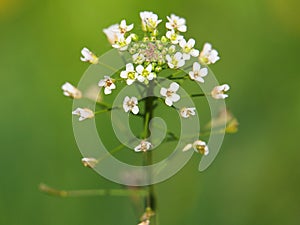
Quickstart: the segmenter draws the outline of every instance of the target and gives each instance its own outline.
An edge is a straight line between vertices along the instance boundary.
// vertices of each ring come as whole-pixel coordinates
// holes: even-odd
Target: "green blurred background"
[[[195,156],[183,170],[169,180],[158,185],[159,221],[164,225],[200,224],[219,225],[296,225],[300,224],[300,150],[299,146],[300,104],[299,84],[300,20],[300,2],[296,0],[231,0],[225,1],[215,0],[157,1],[123,1],[19,0],[0,0],[0,48],[1,106],[0,221],[0,225],[30,225],[34,224],[57,225],[101,224],[105,225],[128,224],[137,224],[136,216],[127,198],[105,197],[61,199],[44,195],[38,191],[38,183],[43,182],[63,189],[118,188],[118,185],[110,183],[91,170],[84,168],[80,162],[81,157],[72,134],[71,111],[72,101],[62,96],[60,86],[66,81],[77,83],[88,65],[79,61],[81,47],[87,46],[99,55],[110,49],[102,29],[125,18],[130,22],[139,23],[138,13],[143,10],[152,10],[164,18],[171,13],[175,13],[187,19],[189,30],[187,36],[196,38],[199,49],[205,41],[210,41],[219,50],[222,60],[212,67],[220,82],[229,83],[232,87],[227,104],[240,121],[240,133],[226,136],[221,152],[210,168],[202,174],[197,171],[199,158]]]

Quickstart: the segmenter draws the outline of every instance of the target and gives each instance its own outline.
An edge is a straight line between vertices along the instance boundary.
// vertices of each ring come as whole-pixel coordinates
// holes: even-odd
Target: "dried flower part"
[[[82,96],[82,94],[80,90],[79,90],[71,84],[67,82],[63,85],[62,86],[63,94],[66,96],[76,99],[80,99]]]
[[[92,64],[97,64],[99,60],[97,56],[88,49],[87,48],[83,48],[81,52],[83,57],[79,58],[82,60],[80,61],[87,62],[88,62]]]
[[[80,116],[79,117],[79,121],[82,121],[86,119],[90,119],[94,117],[94,112],[91,110],[87,108],[78,108],[71,113],[74,115]]]
[[[200,140],[196,140],[193,144],[190,143],[185,146],[182,151],[184,152],[190,150],[192,148],[198,153],[202,154],[203,155],[207,155],[209,154],[209,150],[207,144],[206,146],[206,142]]]
[[[145,152],[151,149],[152,145],[150,142],[143,140],[139,145],[134,148],[134,151],[137,152]]]
[[[94,158],[82,158],[81,162],[82,160],[82,162],[85,167],[94,168],[95,166],[98,162],[98,160]]]
[[[181,109],[180,112],[181,117],[185,118],[189,118],[190,116],[194,116],[196,114],[195,110],[197,109],[193,107],[187,108],[185,107]]]
[[[211,92],[211,96],[216,99],[224,99],[228,97],[228,96],[229,95],[225,94],[230,88],[228,84],[224,84],[219,86],[214,87],[212,91]]]

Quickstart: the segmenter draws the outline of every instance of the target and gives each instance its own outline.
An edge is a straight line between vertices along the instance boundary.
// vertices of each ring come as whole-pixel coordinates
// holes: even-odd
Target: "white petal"
[[[162,87],[160,91],[160,93],[162,96],[166,96],[167,90],[166,88]]]
[[[184,152],[192,148],[192,144],[187,144],[183,149],[182,151]]]
[[[170,88],[169,89],[174,92],[176,92],[179,88],[180,87],[178,83],[174,82],[173,81],[170,85]]]
[[[175,94],[171,94],[173,95],[169,98],[174,102],[176,102],[180,100],[180,96],[179,95],[174,93]]]
[[[122,71],[120,74],[120,77],[123,78],[127,78],[128,73],[126,71]]]
[[[136,67],[136,71],[140,74],[142,74],[142,73],[144,69],[145,68],[141,65],[139,65]]]
[[[113,83],[112,83],[109,88],[111,89],[115,89],[116,87],[117,86]]]
[[[208,69],[207,68],[204,68],[200,69],[200,75],[203,77],[207,75],[208,73]]]
[[[165,100],[166,105],[171,106],[173,105],[173,103],[171,99],[167,97]]]
[[[198,57],[199,55],[199,50],[195,49],[192,49],[190,53],[193,57]]]
[[[100,80],[98,84],[98,86],[103,87],[105,84],[106,83],[105,80]]]
[[[185,65],[185,61],[183,60],[179,60],[181,61],[178,61],[177,67],[181,67]]]
[[[112,90],[111,92],[111,89],[107,88],[104,89],[104,94],[107,94],[105,95],[111,94]]]
[[[129,79],[126,80],[127,85],[129,85],[133,84],[135,80]]]
[[[144,82],[145,81],[145,77],[141,75],[140,74],[137,78],[138,81],[140,82]]]
[[[132,63],[128,63],[126,66],[126,70],[127,72],[131,72],[134,71],[134,67]]]
[[[149,64],[146,68],[147,71],[150,72],[152,71],[152,64]]]
[[[139,109],[138,106],[134,106],[132,109],[132,113],[136,115],[137,114],[139,113]]]
[[[201,66],[198,62],[194,62],[193,65],[193,71],[195,71],[195,72],[200,70]]]

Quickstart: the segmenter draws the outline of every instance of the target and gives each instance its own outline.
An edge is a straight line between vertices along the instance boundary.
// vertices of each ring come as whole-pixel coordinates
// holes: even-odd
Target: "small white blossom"
[[[163,20],[158,20],[158,16],[152,12],[146,11],[140,13],[140,17],[142,21],[142,30],[148,32],[146,31],[152,32],[157,29],[158,24]]]
[[[183,66],[185,63],[184,59],[182,57],[182,53],[178,52],[176,54],[171,57],[170,55],[166,55],[166,58],[168,65],[171,69],[175,68],[179,68]]]
[[[116,85],[114,84],[114,80],[108,76],[104,76],[104,79],[100,80],[98,84],[99,87],[103,87],[105,88],[104,90],[104,94],[106,94],[107,95],[112,93],[112,90],[116,88]]]
[[[119,24],[115,24],[105,29],[103,29],[103,31],[107,37],[108,40],[110,44],[115,44],[118,39],[118,37],[121,33],[119,28]]]
[[[82,120],[93,118],[94,116],[94,112],[91,110],[87,108],[78,108],[71,113],[74,115],[80,116],[79,117],[79,121],[84,121]]]
[[[80,61],[86,62],[90,62],[92,64],[97,64],[98,62],[98,57],[94,54],[88,49],[87,48],[83,48],[81,52],[81,53],[83,57],[79,58],[82,60]]]
[[[214,49],[212,49],[212,45],[208,43],[205,43],[202,51],[201,51],[199,59],[203,62],[207,64],[213,64],[221,58],[218,56],[218,52]]]
[[[139,109],[137,105],[138,105],[138,101],[136,97],[132,97],[130,98],[127,96],[126,96],[123,102],[123,108],[125,112],[129,112],[130,110],[133,114],[137,114],[139,113]]]
[[[127,50],[128,46],[131,42],[132,38],[133,37],[129,36],[126,38],[125,37],[123,34],[119,34],[117,37],[117,41],[116,39],[115,44],[112,45],[112,47],[121,50],[119,51],[123,51]]]
[[[197,109],[193,107],[189,108],[184,107],[184,109],[183,107],[180,111],[180,115],[184,118],[189,118],[190,116],[194,116],[196,114],[195,110]]]
[[[152,146],[152,144],[150,142],[143,140],[139,145],[134,148],[134,151],[137,152],[142,152],[140,151],[144,152],[149,151]]]
[[[194,49],[195,41],[194,39],[189,39],[187,43],[185,39],[181,39],[183,40],[180,40],[179,44],[182,49],[183,53],[183,59],[185,60],[189,60],[190,58],[190,56],[197,57],[199,56],[199,50]]]
[[[154,75],[156,74],[152,73],[152,64],[149,64],[145,69],[142,65],[138,65],[136,68],[136,72],[137,70],[138,75],[137,79],[141,82],[145,82],[146,84],[150,81],[148,80],[154,80],[152,79],[156,76]]]
[[[224,99],[228,97],[228,95],[224,93],[227,92],[230,88],[228,84],[224,84],[219,86],[214,87],[212,91],[211,92],[212,97],[216,99]]]
[[[98,160],[94,158],[82,158],[81,162],[82,160],[82,162],[85,167],[94,168],[95,166],[98,162]]]
[[[167,18],[169,22],[166,23],[166,28],[172,30],[177,30],[181,32],[186,32],[187,30],[187,26],[185,24],[186,22],[184,18],[181,18],[173,14],[172,13],[171,17],[167,16]]]
[[[127,65],[126,63],[126,71],[122,71],[120,74],[120,77],[126,79],[126,81],[127,85],[131,85],[137,78],[137,74],[132,63],[128,63]]]
[[[124,18],[124,21],[123,19],[118,27],[120,33],[125,34],[127,32],[131,31],[133,29],[134,25],[132,24],[128,25],[127,26],[126,21]]]
[[[134,63],[137,64],[142,64],[145,60],[145,56],[144,55],[140,53],[137,53],[133,55],[132,58]]]
[[[61,87],[63,91],[63,93],[64,95],[75,99],[80,99],[82,96],[82,94],[80,90],[79,90],[71,84],[67,82]]]
[[[180,96],[176,93],[178,90],[180,86],[176,83],[175,82],[171,83],[169,88],[167,89],[163,87],[162,89],[161,87],[160,94],[165,97],[166,97],[165,100],[166,105],[171,106],[173,105],[173,102],[176,102],[180,100]]]
[[[189,75],[192,80],[195,80],[199,82],[204,83],[204,81],[203,77],[205,77],[208,73],[208,69],[206,68],[201,68],[201,66],[198,62],[194,62],[193,65],[193,71],[191,71],[190,70]]]
[[[177,33],[173,30],[169,31],[167,31],[166,36],[169,40],[170,38],[171,43],[174,44],[178,44],[184,37],[181,35]]]
[[[189,149],[193,148],[196,152],[206,156],[207,155],[209,154],[209,150],[207,145],[206,142],[200,140],[196,140],[193,144],[190,144],[190,143],[185,146],[182,151],[184,152],[189,150]]]

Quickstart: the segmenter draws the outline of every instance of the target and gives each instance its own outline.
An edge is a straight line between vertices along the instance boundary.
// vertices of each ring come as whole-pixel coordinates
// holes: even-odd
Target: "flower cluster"
[[[112,48],[116,50],[124,60],[124,66],[113,75],[103,74],[103,78],[98,81],[98,86],[105,95],[110,95],[117,91],[120,86],[138,84],[139,89],[140,96],[122,96],[122,101],[120,106],[114,107],[102,101],[97,102],[102,110],[95,112],[87,107],[79,107],[74,110],[72,114],[79,117],[79,121],[83,121],[89,119],[93,119],[96,114],[113,110],[122,110],[121,112],[130,116],[139,116],[144,118],[144,131],[140,137],[140,142],[132,147],[133,152],[144,154],[151,154],[151,150],[155,147],[151,142],[150,130],[148,130],[150,121],[153,117],[153,111],[162,99],[165,107],[171,107],[177,111],[182,120],[188,120],[193,123],[193,119],[189,119],[197,114],[197,108],[183,103],[184,95],[180,85],[186,80],[195,84],[204,83],[209,77],[210,70],[208,66],[215,63],[220,60],[218,51],[214,49],[210,43],[204,43],[202,49],[196,43],[195,38],[185,37],[187,30],[186,20],[174,14],[167,16],[165,24],[155,13],[149,11],[145,11],[140,13],[142,36],[137,35],[134,31],[134,24],[130,24],[124,19],[119,23],[114,24],[103,30]],[[188,97],[208,96],[214,99],[224,99],[228,97],[227,92],[230,88],[228,84],[224,84],[218,86],[212,87],[208,93],[195,94]],[[201,155],[205,156],[209,154],[209,149],[207,143],[197,138],[196,140],[186,141],[186,146],[181,150],[185,152],[192,149]],[[73,99],[78,99],[89,96],[68,82],[62,85],[63,94]],[[95,54],[87,48],[82,48],[80,60],[94,65],[102,63],[101,59]],[[91,157],[82,158],[83,165],[87,167],[94,168],[102,160]],[[154,212],[149,208],[140,220],[139,225],[149,225],[151,217],[154,216]],[[225,132],[236,132],[238,124],[236,118],[232,118],[226,125]],[[148,102],[146,98],[142,98],[142,93],[151,93],[151,98],[154,94],[154,89],[157,94]],[[162,33],[158,26],[164,26],[166,30]],[[165,71],[170,74],[166,78],[161,71]],[[172,133],[169,134],[176,140],[176,135]],[[140,109],[141,106],[145,106],[145,109]]]

